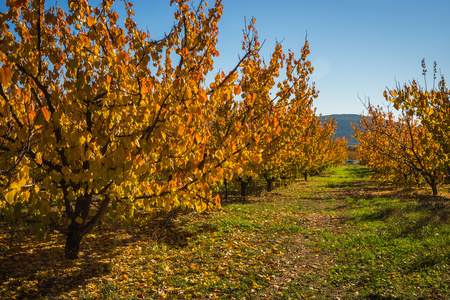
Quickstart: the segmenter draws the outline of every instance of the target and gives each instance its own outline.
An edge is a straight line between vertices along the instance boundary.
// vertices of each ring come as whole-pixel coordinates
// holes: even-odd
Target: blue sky
[[[310,59],[315,67],[313,78],[320,93],[315,105],[320,114],[363,113],[364,107],[360,101],[369,98],[372,104],[385,104],[382,94],[386,87],[393,88],[397,82],[404,84],[415,78],[423,84],[421,61],[425,57],[430,74],[434,60],[444,75],[450,76],[450,1],[424,0],[420,1],[406,0],[276,0],[223,0],[224,10],[219,26],[220,31],[218,48],[220,55],[217,66],[224,70],[229,70],[237,60],[240,49],[245,18],[255,17],[260,39],[266,40],[262,53],[268,59],[276,40],[283,41],[284,48],[298,53],[302,47],[307,33],[311,51]],[[167,22],[164,18],[170,18],[171,12],[165,0],[156,1],[135,1],[136,16],[140,26],[147,26],[157,34],[161,33],[161,25],[170,25],[172,20]]]
[[[372,104],[385,104],[382,94],[387,87],[394,88],[397,82],[404,84],[415,78],[423,85],[421,61],[425,57],[429,72],[428,85],[432,81],[431,74],[433,62],[437,61],[442,74],[450,78],[450,0],[308,0],[223,0],[224,10],[219,26],[220,31],[218,48],[220,55],[215,67],[225,71],[230,70],[236,63],[241,50],[242,31],[245,17],[249,20],[254,16],[260,40],[266,40],[261,54],[268,59],[277,40],[281,41],[285,50],[290,49],[295,53],[299,53],[307,33],[311,52],[309,58],[315,68],[312,78],[320,92],[315,104],[318,113],[324,114],[361,113],[365,110],[360,101],[369,98]],[[169,0],[134,0],[137,25],[142,28],[148,28],[153,38],[160,38],[164,33],[169,31],[172,24],[174,7],[169,7]],[[89,1],[95,6],[99,1]],[[57,2],[61,5],[66,1],[61,0]],[[0,10],[5,10],[4,5],[0,5]]]

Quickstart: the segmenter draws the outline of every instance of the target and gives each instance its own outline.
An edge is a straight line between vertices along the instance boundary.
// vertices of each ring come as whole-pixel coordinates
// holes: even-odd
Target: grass
[[[0,234],[0,298],[85,299],[288,299],[324,298],[403,299],[450,299],[450,206],[445,197],[438,200],[424,196],[420,190],[415,192],[399,190],[388,184],[380,185],[370,180],[370,171],[357,165],[331,169],[324,175],[310,178],[308,182],[299,181],[292,185],[259,197],[250,197],[245,201],[227,204],[211,212],[183,214],[171,212],[141,227],[124,227],[106,222],[85,239],[82,257],[76,261],[63,260],[63,242],[60,236],[52,235],[46,240],[38,240],[21,233],[20,245],[4,228]]]

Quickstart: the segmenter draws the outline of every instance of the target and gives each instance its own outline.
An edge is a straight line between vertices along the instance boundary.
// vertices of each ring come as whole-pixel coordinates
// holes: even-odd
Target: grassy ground
[[[404,191],[370,181],[367,169],[357,166],[347,166],[330,170],[325,176],[312,177],[308,182],[300,181],[288,187],[260,197],[251,197],[245,201],[225,204],[222,208],[208,213],[178,214],[174,212],[163,216],[145,226],[127,228],[105,223],[84,240],[82,257],[76,261],[63,260],[63,242],[59,236],[50,236],[48,240],[37,240],[18,230],[0,232],[0,298],[87,299],[299,299],[307,298],[344,299],[450,299],[450,206],[447,198],[429,198],[420,191]]]

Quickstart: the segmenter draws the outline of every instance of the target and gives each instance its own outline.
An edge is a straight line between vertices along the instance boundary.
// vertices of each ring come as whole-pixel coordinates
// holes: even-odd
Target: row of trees
[[[213,188],[225,180],[245,181],[247,177],[259,175],[271,180],[295,178],[298,173],[306,174],[343,160],[344,142],[331,140],[335,127],[332,121],[320,123],[311,106],[318,93],[308,79],[313,69],[307,58],[309,49],[307,40],[298,59],[292,52],[284,53],[281,45],[277,43],[268,63],[259,56],[260,44],[253,20],[244,30],[241,58],[228,73],[219,72],[210,83],[206,79],[214,67],[214,58],[219,55],[217,49],[218,25],[223,7],[219,0],[208,10],[205,2],[193,8],[184,0],[172,0],[171,4],[177,5],[174,27],[162,40],[150,39],[150,32],[139,29],[133,19],[133,4],[125,0],[125,27],[118,25],[118,14],[112,7],[114,0],[105,0],[97,7],[91,7],[86,0],[68,0],[69,12],[55,7],[45,7],[45,0],[19,1],[5,1],[8,11],[0,14],[0,182],[1,191],[0,210],[4,218],[33,224],[39,233],[51,228],[66,234],[65,256],[72,259],[78,257],[81,239],[108,213],[112,217],[125,221],[137,216],[136,212],[151,212],[156,209],[189,208],[200,210],[219,204],[220,199],[213,195]]]
[[[402,87],[398,86],[393,90],[387,90],[384,94],[386,100],[393,103],[395,109],[399,112],[396,118],[393,112],[386,112],[381,108],[368,105],[368,116],[361,118],[360,126],[354,126],[355,136],[360,142],[359,150],[362,160],[383,179],[388,179],[405,186],[424,183],[430,186],[433,195],[438,195],[438,185],[450,174],[450,145],[449,141],[450,127],[450,112],[449,91],[445,84],[444,77],[440,77],[440,82],[436,82],[437,74],[437,67],[435,62],[433,75],[434,80],[433,87],[429,90],[425,87],[420,87],[415,80]],[[424,61],[422,61],[423,75],[425,76],[427,71]]]

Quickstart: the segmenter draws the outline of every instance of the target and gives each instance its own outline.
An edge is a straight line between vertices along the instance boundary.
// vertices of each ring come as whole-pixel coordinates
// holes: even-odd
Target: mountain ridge
[[[355,123],[359,125],[361,117],[361,115],[357,114],[333,114],[329,115],[325,115],[320,117],[323,119],[335,118],[337,126],[336,132],[334,136],[339,138],[344,137],[348,140],[348,145],[356,145],[360,143],[354,138],[351,136],[355,133],[350,123]]]

